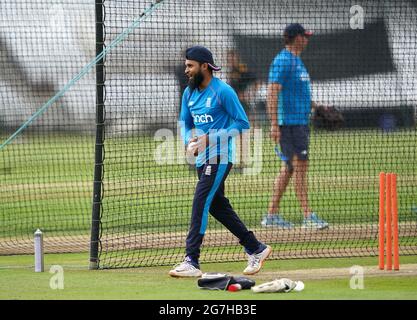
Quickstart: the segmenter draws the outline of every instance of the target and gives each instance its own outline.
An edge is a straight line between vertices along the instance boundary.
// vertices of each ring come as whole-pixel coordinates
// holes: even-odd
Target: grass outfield
[[[371,266],[372,270],[376,270],[377,258],[369,258],[308,259],[277,261],[268,261],[258,275],[251,277],[258,284],[282,277],[288,277],[298,270],[304,270],[304,276],[292,280],[304,280],[305,290],[301,292],[259,294],[255,294],[248,290],[233,293],[225,291],[205,291],[197,288],[196,279],[177,279],[167,276],[169,267],[161,267],[92,271],[87,269],[88,254],[50,254],[45,256],[45,273],[37,273],[33,272],[33,256],[0,256],[0,299],[54,299],[102,299],[173,300],[254,300],[261,299],[265,300],[344,299],[417,299],[417,256],[401,256],[401,266],[403,270],[410,264],[415,268],[397,275],[393,272],[381,271],[368,276],[365,271],[364,282],[364,289],[350,289],[351,274],[348,272],[331,279],[331,272],[357,265],[367,268]],[[245,265],[244,261],[237,263],[202,264],[203,272],[225,272],[239,276]],[[50,289],[50,280],[55,275],[48,272],[52,265],[61,265],[64,270],[64,289]],[[315,275],[322,268],[330,271],[324,279],[315,279]]]
[[[90,228],[93,178],[94,138],[90,136],[72,136],[64,135],[51,137],[27,135],[0,151],[0,237],[30,235],[39,227],[51,235],[88,233]],[[324,218],[333,224],[376,222],[378,174],[381,170],[398,172],[398,181],[400,221],[414,221],[416,217],[412,210],[417,202],[417,171],[416,130],[408,130],[385,134],[375,130],[362,131],[317,132],[312,133],[310,158],[309,189],[311,206]],[[155,149],[161,142],[149,137],[139,137],[111,138],[106,143],[104,210],[103,225],[110,230],[123,224],[124,230],[149,230],[165,227],[182,230],[188,226],[193,191],[196,180],[195,173],[189,171],[186,164],[156,166],[153,156]],[[264,214],[270,197],[274,177],[279,167],[279,162],[274,155],[272,143],[264,130],[262,171],[259,175],[248,176],[231,172],[227,182],[227,192],[235,209],[249,226],[258,226],[260,217]],[[283,200],[281,207],[284,217],[296,223],[301,223],[301,215],[292,185]]]
[[[20,240],[31,240],[36,229],[41,228],[47,237],[78,235],[88,236],[90,231],[94,159],[94,137],[79,135],[42,136],[24,135],[0,152],[0,250],[3,239],[9,242],[5,246],[8,250]],[[369,225],[377,223],[378,203],[378,175],[380,171],[395,171],[398,175],[399,209],[400,222],[413,226],[417,220],[416,214],[413,210],[417,203],[417,135],[415,130],[402,130],[388,134],[375,130],[328,132],[316,131],[312,134],[310,151],[309,192],[311,206],[333,226],[349,230],[354,224]],[[168,238],[170,233],[183,232],[188,229],[193,193],[196,181],[195,171],[190,171],[186,164],[156,165],[154,154],[161,142],[150,137],[136,136],[130,137],[107,138],[106,145],[103,215],[102,223],[104,236],[120,238],[123,246],[125,236],[130,235],[137,242],[146,246],[148,239],[135,239],[135,235],[145,232],[160,234]],[[273,152],[273,145],[265,130],[263,136],[262,170],[258,175],[248,176],[232,171],[227,181],[227,194],[239,215],[251,230],[259,227],[259,221],[265,213],[270,198],[273,181],[280,164]],[[340,248],[339,252],[363,249],[375,250],[377,236],[370,234],[366,240],[358,237],[349,241],[342,237],[327,239],[315,244],[305,239],[299,239],[295,245],[297,249],[328,248]],[[298,202],[291,184],[281,204],[281,211],[284,217],[299,226],[302,219]],[[129,250],[109,254],[125,266],[139,260],[141,254]],[[407,246],[416,244],[412,234],[400,239],[400,245]],[[219,224],[210,217],[209,228],[220,228]],[[291,250],[293,244],[287,243],[281,248]],[[214,252],[227,252],[222,248],[215,247]],[[236,242],[223,243],[229,247]],[[183,241],[181,237],[181,253]]]

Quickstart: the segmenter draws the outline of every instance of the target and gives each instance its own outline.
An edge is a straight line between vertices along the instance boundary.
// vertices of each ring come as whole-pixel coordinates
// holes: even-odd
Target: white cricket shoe
[[[259,272],[262,267],[263,263],[268,257],[272,251],[272,248],[268,245],[264,250],[257,254],[248,255],[248,266],[244,269],[243,274],[246,275],[253,275]]]
[[[169,271],[169,275],[173,277],[201,277],[202,275],[202,271],[194,266],[189,261],[185,260],[183,262],[177,265],[171,270]]]

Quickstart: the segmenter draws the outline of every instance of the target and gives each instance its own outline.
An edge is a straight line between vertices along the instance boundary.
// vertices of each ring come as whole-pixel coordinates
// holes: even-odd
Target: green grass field
[[[40,227],[48,237],[59,236],[88,235],[90,231],[94,159],[94,138],[90,136],[61,134],[52,136],[26,135],[0,152],[0,238],[7,238],[30,240],[35,230]],[[417,139],[416,130],[402,130],[388,134],[375,130],[330,132],[314,131],[311,136],[309,182],[309,194],[311,206],[333,226],[377,224],[378,202],[378,175],[380,171],[395,171],[398,175],[399,209],[400,222],[414,224],[417,216],[413,209],[417,203],[417,152],[415,147]],[[186,164],[156,165],[154,154],[161,142],[150,137],[136,136],[132,137],[109,137],[106,141],[103,212],[102,223],[104,235],[138,234],[144,232],[164,233],[183,232],[188,228],[192,200],[196,177]],[[250,228],[256,228],[268,205],[274,178],[281,165],[273,152],[273,145],[264,129],[262,143],[262,171],[252,177],[232,171],[227,181],[227,193],[235,209]],[[302,244],[300,240],[293,244],[289,243],[282,250],[299,249],[304,246],[312,250],[324,248],[369,248],[375,251],[376,241],[375,235],[369,235],[369,239],[347,240],[342,238]],[[292,184],[280,205],[283,216],[297,224],[301,223],[302,217]],[[124,257],[121,252],[114,255],[120,260],[146,258],[146,254],[129,250]],[[415,237],[400,238],[400,245],[416,245]],[[211,217],[208,225],[210,229],[222,228]],[[227,252],[227,248],[215,247],[212,252]]]
[[[23,142],[11,144],[0,153],[0,218],[3,222],[0,228],[0,237],[31,234],[38,226],[52,234],[89,232],[91,211],[94,159],[94,138],[90,136],[73,136],[63,135],[50,137],[29,135]],[[417,203],[417,152],[415,146],[417,139],[416,131],[410,130],[381,135],[379,131],[363,131],[317,132],[312,133],[309,179],[309,189],[311,206],[332,224],[375,222],[377,208],[378,186],[378,175],[380,171],[392,171],[398,174],[400,220],[407,221],[416,219],[412,209]],[[127,138],[109,138],[106,143],[104,208],[106,212],[102,220],[107,229],[116,228],[125,220],[124,228],[148,230],[164,227],[183,229],[187,225],[196,177],[185,164],[157,165],[153,158],[156,147],[161,143],[150,137],[139,136]],[[264,130],[262,171],[252,177],[231,172],[227,182],[227,191],[234,207],[248,225],[257,225],[265,212],[271,193],[272,184],[280,165],[273,152],[273,146]],[[283,214],[289,219],[299,223],[301,219],[299,206],[292,185],[281,204]]]
[[[237,299],[416,299],[417,279],[415,273],[397,276],[393,273],[384,273],[365,277],[365,289],[355,291],[348,286],[351,275],[333,278],[317,279],[308,275],[304,281],[307,288],[301,293],[256,295],[249,291],[233,293],[204,291],[197,288],[195,279],[174,279],[167,276],[168,267],[152,267],[129,269],[88,271],[88,254],[46,254],[46,272],[39,274],[33,273],[33,256],[0,256],[0,299]],[[0,238],[31,239],[34,230],[40,226],[47,236],[68,236],[89,233],[91,216],[94,138],[90,136],[71,136],[65,135],[50,137],[30,135],[1,151],[0,164]],[[376,223],[378,188],[378,172],[383,171],[395,171],[398,175],[400,222],[415,223],[416,217],[412,209],[417,202],[417,168],[416,131],[400,131],[388,134],[372,131],[320,132],[312,134],[309,185],[312,206],[332,224]],[[196,177],[185,164],[156,166],[152,154],[159,143],[148,137],[112,138],[107,141],[103,224],[106,232],[136,232],[161,230],[165,232],[182,231],[188,227],[189,214]],[[234,206],[248,226],[258,226],[260,217],[264,214],[270,195],[273,179],[279,167],[270,140],[264,136],[262,170],[258,175],[245,176],[232,171],[228,179],[227,191]],[[376,258],[334,258],[330,259],[306,259],[269,261],[262,272],[253,278],[260,283],[283,277],[291,270],[311,270],[312,276],[318,268],[345,268],[353,265],[376,266]],[[358,242],[340,239],[307,244],[309,249],[374,247],[375,239]],[[297,224],[301,219],[294,191],[291,187],[282,204],[285,216]],[[203,272],[216,271],[240,274],[246,262],[203,264]],[[48,271],[51,265],[60,265],[64,267],[65,285],[64,290],[53,290],[48,286],[52,275]],[[417,256],[403,256],[402,264],[417,264]],[[416,237],[406,237],[399,240],[403,244],[415,244]],[[287,250],[299,248],[301,244],[287,244]],[[220,248],[225,252],[236,250],[236,246]],[[206,247],[205,252],[215,252],[221,249]],[[219,227],[211,219],[211,228]],[[130,260],[137,254],[130,250]]]
[[[348,272],[333,278],[329,275],[323,279],[315,279],[316,273],[323,268],[327,270],[336,270],[357,265],[364,267],[370,266],[376,270],[377,261],[376,257],[368,258],[308,259],[277,261],[268,261],[258,275],[250,277],[258,284],[287,276],[295,270],[309,270],[302,278],[292,279],[305,281],[305,290],[301,292],[256,294],[248,290],[237,292],[200,290],[195,279],[177,279],[167,276],[169,267],[159,267],[92,271],[88,270],[88,254],[47,254],[45,258],[45,273],[35,273],[33,269],[34,260],[32,255],[22,256],[0,256],[0,299],[46,299],[50,300],[63,299],[101,299],[172,300],[293,300],[316,299],[330,300],[335,299],[378,299],[389,300],[404,299],[417,300],[417,256],[401,256],[401,267],[405,268],[408,264],[413,264],[415,270],[395,276],[395,272],[382,271],[378,274],[369,275],[365,272],[363,280],[363,289],[351,289],[350,284],[352,275]],[[204,272],[223,272],[240,276],[246,262],[205,264],[201,267]],[[51,265],[60,265],[63,269],[64,289],[51,289],[50,284],[51,279],[55,274],[49,272]]]

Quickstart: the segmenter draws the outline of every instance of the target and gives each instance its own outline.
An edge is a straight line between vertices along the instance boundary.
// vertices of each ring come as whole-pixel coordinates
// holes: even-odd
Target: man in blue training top
[[[271,247],[258,241],[252,231],[248,230],[233,209],[224,193],[226,179],[231,169],[234,158],[234,137],[249,127],[248,119],[235,91],[227,84],[213,76],[213,72],[221,69],[214,64],[212,54],[207,48],[200,46],[195,46],[186,50],[185,73],[189,79],[189,84],[184,92],[179,120],[183,139],[188,151],[192,154],[197,155],[196,162],[198,180],[193,201],[190,227],[186,242],[186,256],[184,261],[169,271],[169,275],[176,277],[198,277],[202,275],[199,264],[200,249],[207,226],[209,212],[212,215],[237,237],[248,255],[248,264],[243,273],[249,275],[257,273],[261,268],[264,261],[271,252]],[[196,136],[192,137],[193,128]]]
[[[295,23],[287,26],[284,33],[285,48],[276,56],[271,65],[269,75],[267,109],[271,122],[271,137],[277,145],[276,151],[285,165],[281,169],[275,180],[272,198],[269,205],[268,212],[261,222],[264,227],[274,226],[288,229],[292,228],[293,224],[283,219],[279,214],[279,203],[291,177],[294,175],[295,190],[304,214],[303,228],[323,229],[328,227],[328,223],[317,216],[310,208],[308,202],[307,181],[309,135],[309,118],[311,110],[316,104],[311,100],[310,85],[310,77],[300,57],[301,53],[305,50],[312,32],[306,31],[302,25]]]

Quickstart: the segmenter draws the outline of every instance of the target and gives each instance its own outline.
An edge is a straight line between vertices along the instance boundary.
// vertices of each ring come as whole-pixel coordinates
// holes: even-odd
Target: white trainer
[[[253,275],[259,272],[262,267],[263,263],[268,257],[272,251],[272,248],[268,245],[263,251],[257,254],[248,255],[248,266],[244,269],[243,274],[246,275]]]
[[[181,263],[177,265],[171,270],[169,271],[169,275],[173,277],[201,277],[202,275],[202,271],[194,266],[190,262],[185,260]]]

